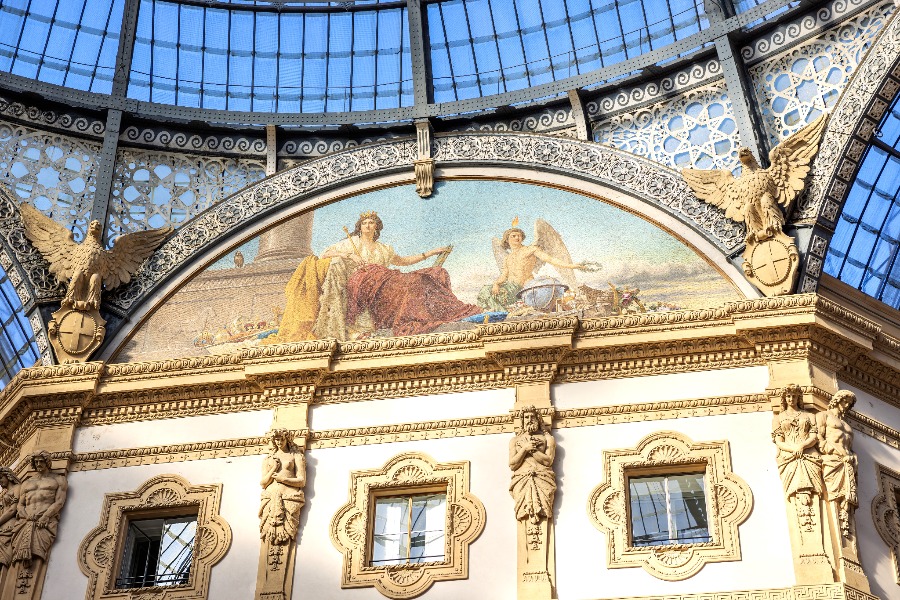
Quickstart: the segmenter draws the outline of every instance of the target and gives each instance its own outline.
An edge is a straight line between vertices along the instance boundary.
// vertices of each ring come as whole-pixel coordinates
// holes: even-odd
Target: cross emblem
[[[71,311],[63,317],[59,325],[58,336],[66,350],[74,354],[78,354],[83,352],[90,346],[94,339],[96,323],[91,316],[79,311]],[[84,337],[87,341],[82,341]]]
[[[761,245],[753,252],[752,265],[757,278],[764,284],[771,286],[776,285],[785,280],[790,271],[791,258],[786,249],[783,245],[773,240],[769,240]]]

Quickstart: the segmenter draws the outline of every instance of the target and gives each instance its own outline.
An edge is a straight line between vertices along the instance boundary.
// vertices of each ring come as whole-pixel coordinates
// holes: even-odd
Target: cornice
[[[504,388],[531,382],[559,383],[765,365],[773,361],[808,361],[823,365],[898,407],[900,332],[896,323],[839,298],[806,294],[738,301],[707,309],[649,313],[582,320],[573,315],[485,324],[466,330],[413,336],[345,342],[322,340],[244,349],[233,354],[123,364],[90,363],[23,369],[0,395],[0,439],[13,439],[32,407],[26,398],[37,397],[83,406],[82,425],[265,409],[298,402],[333,403]],[[62,399],[75,392],[79,398]]]
[[[310,450],[419,440],[514,433],[514,419],[511,413],[504,414],[458,419],[451,419],[338,429],[297,431],[297,437],[304,437]],[[687,417],[750,413],[770,410],[770,401],[765,394],[754,394],[628,404],[556,411],[553,427],[560,428],[640,421],[651,419],[663,420]],[[178,462],[236,456],[262,455],[268,451],[268,438],[264,437],[241,438],[196,443],[117,449],[99,452],[79,453],[72,456],[72,470],[80,471],[139,465]]]
[[[889,426],[873,418],[854,411],[850,415],[850,422],[852,427],[858,431],[872,438],[882,442],[895,449],[900,450],[900,431]]]

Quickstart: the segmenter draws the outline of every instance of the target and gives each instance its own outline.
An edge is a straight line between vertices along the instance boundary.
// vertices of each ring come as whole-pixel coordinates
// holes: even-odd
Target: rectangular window
[[[156,586],[187,585],[189,581],[197,522],[197,515],[133,520],[128,521],[127,532],[119,575],[116,581],[116,589],[138,588]]]
[[[446,494],[440,493],[385,497],[375,498],[375,515],[372,542],[372,566],[433,562],[440,562],[444,560],[445,542]]]
[[[704,473],[692,473],[655,476],[629,477],[631,533],[631,543],[632,547],[674,544],[704,543],[711,541],[707,518]]]

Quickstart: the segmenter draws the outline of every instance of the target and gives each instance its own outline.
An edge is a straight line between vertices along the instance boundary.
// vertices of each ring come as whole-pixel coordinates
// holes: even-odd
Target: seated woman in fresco
[[[360,215],[353,232],[344,240],[329,247],[320,257],[310,256],[302,261],[286,287],[287,303],[278,333],[263,340],[268,344],[324,338],[350,339],[364,336],[378,329],[391,329],[394,336],[409,335],[429,332],[444,323],[461,319],[481,312],[477,306],[461,302],[452,292],[449,275],[442,267],[435,266],[404,272],[387,267],[414,265],[430,257],[449,251],[449,247],[436,248],[410,256],[398,256],[391,246],[378,241],[384,225],[380,218],[373,210]]]

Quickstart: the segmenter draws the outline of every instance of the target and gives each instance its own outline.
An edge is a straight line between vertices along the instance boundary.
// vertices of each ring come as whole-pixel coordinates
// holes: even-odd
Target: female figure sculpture
[[[263,464],[263,477],[260,483],[263,489],[259,513],[261,538],[273,545],[283,545],[295,539],[299,528],[299,513],[305,503],[305,496],[302,490],[306,482],[304,454],[292,443],[292,435],[287,429],[275,429],[270,433],[271,449]]]

